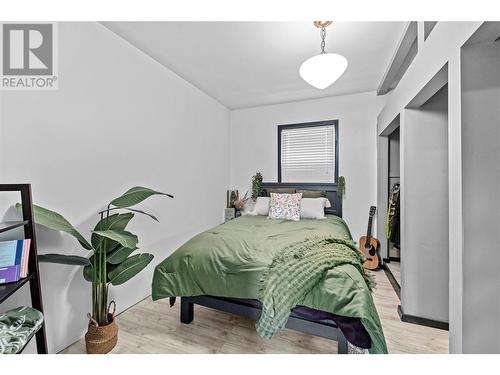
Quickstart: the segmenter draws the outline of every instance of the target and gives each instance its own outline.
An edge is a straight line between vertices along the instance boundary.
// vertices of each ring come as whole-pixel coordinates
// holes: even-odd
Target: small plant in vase
[[[84,250],[88,252],[86,256],[55,254],[38,255],[39,262],[44,262],[82,266],[84,279],[92,283],[92,313],[88,315],[90,322],[85,336],[87,353],[107,353],[116,345],[118,328],[114,318],[114,301],[108,304],[108,285],[120,285],[126,282],[143,270],[153,260],[153,254],[143,253],[131,255],[138,247],[138,236],[125,230],[135,213],[144,214],[157,221],[156,217],[143,211],[130,208],[154,195],[165,195],[173,199],[172,195],[137,186],[130,189],[121,196],[111,201],[105,210],[99,212],[100,219],[92,231],[90,243],[62,215],[39,206],[33,205],[34,219],[35,223],[50,229],[64,232],[76,238]],[[21,209],[21,204],[16,204],[17,209]],[[113,304],[113,312],[109,311]],[[116,212],[119,210],[129,212]]]
[[[238,198],[234,201],[233,205],[236,210],[237,214],[238,213],[242,210],[243,210],[249,198],[247,197],[248,193],[247,191],[242,199],[238,195]],[[239,216],[238,214],[237,216]]]

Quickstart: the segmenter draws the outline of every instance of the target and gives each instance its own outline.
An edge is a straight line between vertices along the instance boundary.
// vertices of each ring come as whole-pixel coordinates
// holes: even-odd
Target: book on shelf
[[[24,278],[28,276],[28,263],[31,241],[30,239],[21,239],[23,240],[0,241],[0,284],[19,281],[20,278]]]
[[[21,267],[21,273],[20,278],[24,278],[28,276],[28,266],[29,254],[31,246],[31,239],[25,239],[24,242],[23,249],[23,253]]]

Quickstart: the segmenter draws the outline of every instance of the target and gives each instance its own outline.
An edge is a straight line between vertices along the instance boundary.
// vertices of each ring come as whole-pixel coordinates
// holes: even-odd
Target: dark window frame
[[[334,144],[335,150],[334,180],[331,184],[337,184],[339,175],[339,120],[328,120],[326,121],[322,121],[292,124],[278,125],[277,129],[278,133],[277,139],[278,147],[278,182],[281,183],[282,181],[281,156],[281,136],[283,130],[313,127],[325,126],[329,126],[333,125],[335,134]],[[290,183],[299,183],[295,181]]]

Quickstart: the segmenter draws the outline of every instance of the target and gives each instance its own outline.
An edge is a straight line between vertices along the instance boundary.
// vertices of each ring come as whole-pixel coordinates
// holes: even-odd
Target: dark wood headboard
[[[326,191],[326,198],[331,202],[331,208],[325,208],[325,213],[334,215],[342,217],[342,200],[337,193],[338,188],[337,184],[315,183],[283,183],[263,182],[262,185],[263,190],[262,193],[263,196],[268,196],[267,189],[270,188],[286,188],[300,190],[322,191]]]

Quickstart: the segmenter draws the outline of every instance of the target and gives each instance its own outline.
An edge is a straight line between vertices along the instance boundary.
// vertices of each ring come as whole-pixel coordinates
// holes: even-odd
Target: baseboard
[[[399,299],[401,299],[400,293],[401,289],[399,284],[392,273],[387,265],[383,264],[383,266],[382,267],[389,281],[393,288]]]
[[[401,321],[409,323],[421,325],[444,330],[449,330],[449,323],[415,316],[406,314],[403,311],[401,305],[398,305],[398,313],[400,317]]]

